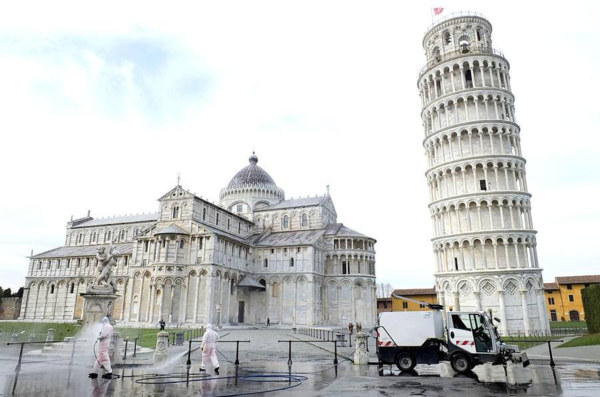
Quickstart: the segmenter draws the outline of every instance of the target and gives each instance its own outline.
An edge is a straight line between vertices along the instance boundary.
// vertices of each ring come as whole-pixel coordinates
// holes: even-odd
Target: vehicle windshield
[[[483,314],[470,314],[471,326],[472,331],[473,329],[473,334],[477,352],[487,352],[492,351],[493,347],[492,337],[490,333],[489,327],[489,323],[487,321],[487,317],[484,312]]]
[[[497,342],[497,343],[502,344],[502,341],[499,334],[496,326],[492,320],[488,315],[487,312],[484,312],[483,315],[484,321],[487,326],[487,324],[491,325],[494,333],[495,338]]]

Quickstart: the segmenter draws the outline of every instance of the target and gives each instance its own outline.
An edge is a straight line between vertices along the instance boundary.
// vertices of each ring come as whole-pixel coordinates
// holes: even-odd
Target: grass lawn
[[[544,343],[548,340],[561,339],[557,336],[538,336],[540,337],[535,336],[525,337],[526,336],[520,337],[506,337],[502,337],[502,341],[508,344],[513,344],[519,346],[520,350],[522,350],[536,346]]]
[[[559,348],[572,347],[576,347],[596,345],[600,345],[600,333],[595,333],[597,334],[592,334],[581,336],[563,344],[557,347]]]
[[[26,331],[20,335],[18,341],[23,342],[27,341],[30,334],[35,334],[38,342],[46,340],[47,330],[52,327],[55,330],[54,335],[54,341],[60,341],[67,337],[75,336],[76,333],[80,331],[82,327],[76,324],[52,323],[4,323],[0,322],[0,331],[2,334],[0,337],[0,342],[9,342],[12,334]],[[129,337],[130,343],[130,348],[134,339],[139,337],[138,346],[153,348],[156,346],[158,328],[152,329],[142,328],[119,328],[117,325],[116,330],[121,333],[121,338]],[[190,335],[186,330],[172,329],[166,329],[168,333],[180,332],[184,332],[184,339]],[[196,338],[200,338],[200,333],[198,329],[194,335]]]
[[[586,322],[582,321],[562,321],[552,322],[551,320],[550,324],[551,328],[587,328],[587,326]]]
[[[55,329],[54,336],[54,340],[62,340],[66,337],[74,336],[82,327],[76,324],[52,323],[4,323],[0,322],[0,332],[2,332],[0,339],[1,342],[9,342],[12,334],[16,333],[19,334],[23,331],[25,331],[18,339],[20,342],[27,341],[30,334],[36,334],[36,341],[45,341],[48,329],[51,328]]]

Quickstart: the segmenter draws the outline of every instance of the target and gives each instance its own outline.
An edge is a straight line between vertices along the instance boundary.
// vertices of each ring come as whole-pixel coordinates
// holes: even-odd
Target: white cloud
[[[417,75],[425,61],[420,42],[430,20],[429,4],[392,1],[294,2],[104,2],[94,6],[80,2],[12,3],[0,10],[0,128],[6,153],[0,157],[2,194],[0,198],[0,285],[16,288],[23,283],[30,248],[38,252],[63,244],[64,224],[72,214],[80,217],[90,208],[95,216],[155,211],[157,198],[174,185],[177,172],[182,172],[184,185],[199,194],[217,201],[219,191],[244,164],[252,148],[256,148],[261,163],[290,197],[324,192],[329,183],[342,222],[377,239],[378,276],[398,287],[425,287],[433,285],[432,231],[428,212]],[[599,255],[589,248],[599,219],[595,206],[586,203],[598,194],[599,122],[594,100],[600,87],[593,74],[599,69],[597,3],[572,1],[568,7],[549,7],[543,2],[486,3],[468,1],[452,3],[450,11],[479,10],[494,24],[494,45],[504,51],[512,66],[511,74],[533,202],[534,223],[539,230],[539,252],[546,280],[558,275],[591,273]],[[577,248],[564,235],[580,235]]]

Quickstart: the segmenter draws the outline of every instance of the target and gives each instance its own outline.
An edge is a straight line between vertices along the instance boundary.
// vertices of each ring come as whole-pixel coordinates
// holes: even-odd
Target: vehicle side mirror
[[[495,317],[494,316],[494,320],[498,322],[499,323],[501,323],[501,320],[499,318]]]

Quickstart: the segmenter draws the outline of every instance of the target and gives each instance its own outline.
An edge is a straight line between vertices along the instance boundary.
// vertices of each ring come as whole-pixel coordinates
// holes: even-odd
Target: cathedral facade
[[[157,213],[98,219],[88,216],[68,222],[64,246],[31,256],[20,318],[25,321],[74,321],[82,318],[83,299],[80,295],[97,275],[97,251],[103,247],[117,257],[117,265],[111,274],[118,296],[113,309],[113,319],[130,324],[151,324],[163,319],[172,325],[199,324],[261,324],[270,319],[271,324],[285,326],[346,325],[350,322],[372,324],[376,321],[375,240],[339,223],[331,195],[288,199],[266,171],[257,165],[258,159],[253,153],[248,165],[237,173],[220,195],[220,204],[216,205],[191,193],[178,184],[160,199]]]

